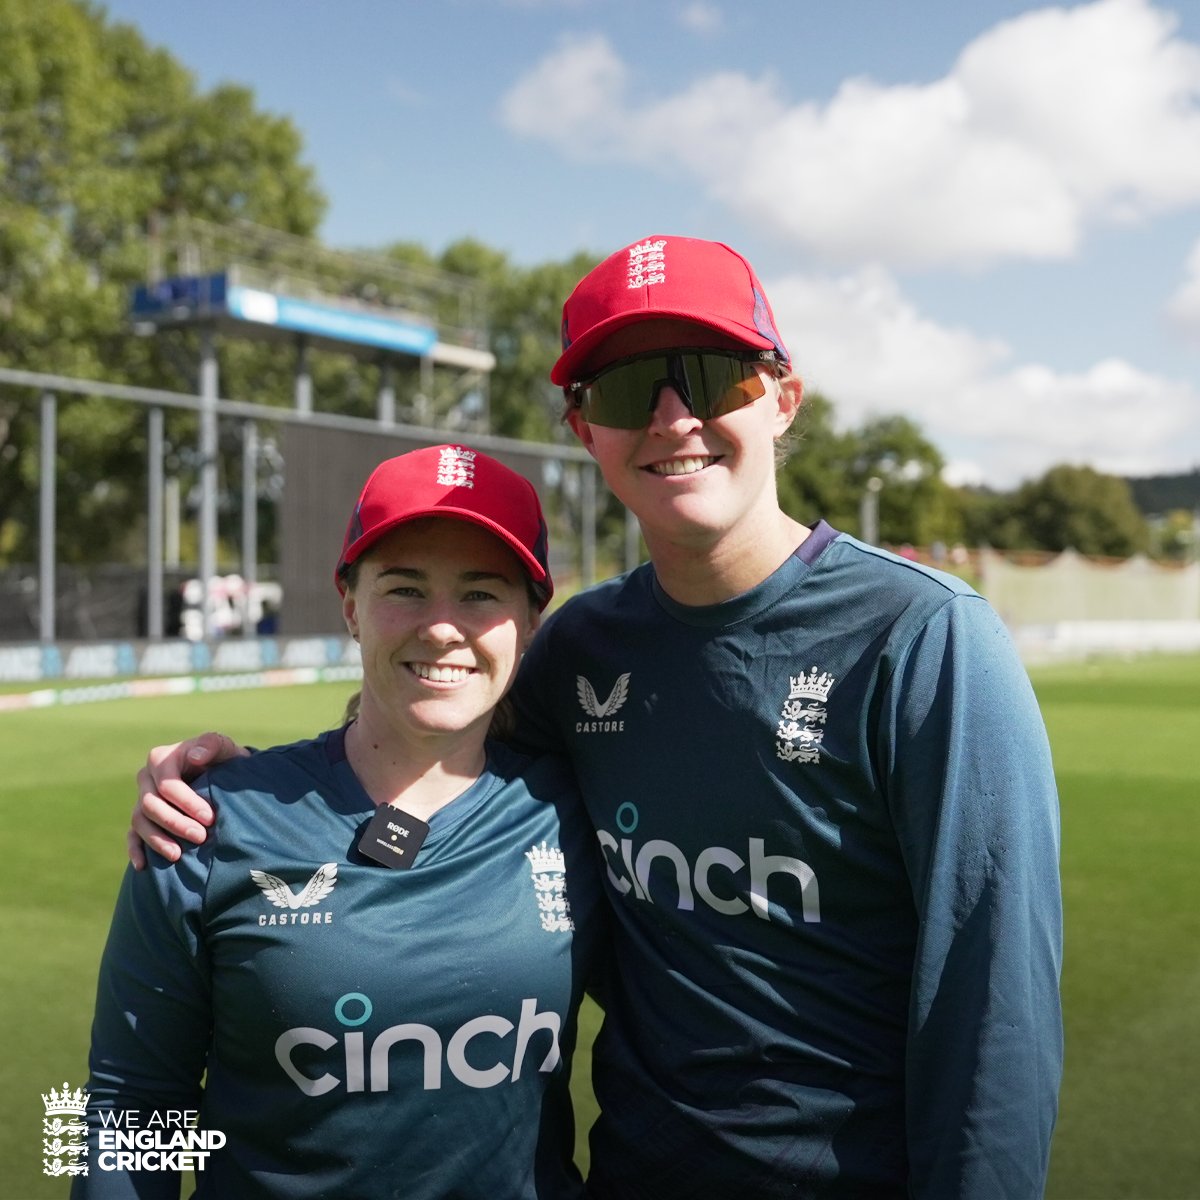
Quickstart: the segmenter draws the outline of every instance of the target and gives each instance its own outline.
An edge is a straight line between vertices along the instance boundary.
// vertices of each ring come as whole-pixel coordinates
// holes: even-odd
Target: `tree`
[[[853,476],[855,451],[853,434],[841,434],[835,429],[833,405],[822,393],[813,392],[806,395],[789,437],[790,447],[786,461],[777,475],[781,508],[807,525],[822,517],[837,528],[849,530],[858,528],[859,486]]]
[[[820,393],[807,394],[795,426],[794,447],[779,477],[780,500],[785,510],[806,522],[822,516],[835,527],[860,534],[860,504],[871,477],[879,478],[879,538],[888,543],[930,544],[935,541],[957,541],[962,533],[961,513],[957,493],[941,480],[942,456],[911,420],[900,416],[873,418],[860,428],[840,432],[835,429],[833,404]]]
[[[1009,497],[1000,499],[993,513],[989,540],[993,546],[1004,549],[1027,548],[1058,552],[1070,548],[1089,555],[1126,557],[1144,549],[1148,542],[1148,526],[1135,504],[1127,480],[1083,466],[1057,465],[1036,480],[1025,483]]]
[[[563,262],[550,262],[526,268],[514,266],[505,254],[472,239],[462,239],[449,245],[436,262],[441,269],[482,283],[489,324],[489,345],[497,361],[489,383],[492,432],[504,436],[541,441],[564,440],[560,420],[563,396],[549,381],[550,370],[561,351],[560,326],[563,301],[578,281],[600,260],[584,251]],[[388,255],[415,262],[420,249],[403,244],[389,248]]]
[[[126,315],[130,287],[146,276],[148,227],[154,215],[186,211],[222,222],[242,217],[306,236],[315,230],[325,206],[310,169],[300,161],[301,138],[289,120],[257,112],[247,89],[226,86],[198,95],[192,77],[164,51],[149,48],[133,28],[110,22],[101,10],[79,0],[0,0],[0,365],[179,389],[179,347],[194,360],[194,340],[183,334],[141,341],[131,336]],[[113,554],[140,518],[141,496],[114,481],[138,478],[144,415],[127,407],[109,412],[95,401],[62,402],[61,441],[73,454],[62,462],[62,556],[97,559]],[[36,532],[36,409],[26,401],[0,395],[0,544],[15,559],[32,559]],[[170,416],[168,435],[187,436],[187,417]]]
[[[387,256],[410,267],[435,267],[480,284],[488,318],[488,344],[497,361],[489,381],[489,429],[493,434],[520,439],[575,446],[575,438],[562,423],[563,392],[549,381],[550,369],[561,352],[561,314],[563,301],[579,280],[599,262],[598,257],[583,251],[562,262],[549,262],[527,267],[515,266],[503,252],[466,237],[451,244],[436,259],[421,247],[406,242],[387,248]],[[624,558],[625,510],[604,486],[597,494],[597,527],[598,555],[607,566],[619,567]],[[567,528],[579,528],[581,497],[568,478],[557,493]]]
[[[941,477],[944,461],[939,450],[928,441],[915,423],[904,416],[888,416],[870,419],[857,434],[858,453],[854,478],[858,488],[864,489],[870,477],[879,478],[882,484],[879,494],[879,531],[881,540],[893,544],[929,545],[939,541],[945,543],[959,540],[962,532],[962,519],[956,493]]]
[[[1174,511],[1200,510],[1200,467],[1193,467],[1191,471],[1179,474],[1128,478],[1135,502],[1146,516],[1168,514]]]

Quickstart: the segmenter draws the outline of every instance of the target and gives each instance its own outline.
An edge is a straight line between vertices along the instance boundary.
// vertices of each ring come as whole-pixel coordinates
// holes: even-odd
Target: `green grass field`
[[[1034,674],[1053,742],[1062,798],[1067,946],[1063,985],[1067,1025],[1067,1067],[1048,1195],[1056,1200],[1182,1200],[1200,1195],[1200,1156],[1195,1131],[1200,1121],[1200,893],[1200,658],[1059,667]],[[0,804],[3,809],[0,943],[0,1023],[8,1031],[0,1065],[0,1195],[9,1200],[67,1195],[67,1184],[41,1176],[41,1093],[64,1082],[83,1084],[95,973],[125,857],[123,833],[134,796],[133,773],[149,745],[213,727],[260,745],[292,739],[336,722],[349,685],[323,685],[0,713]],[[576,1075],[581,1125],[595,1112],[586,1085],[588,1055],[583,1046]],[[594,1009],[584,1014],[587,1038],[595,1027]]]

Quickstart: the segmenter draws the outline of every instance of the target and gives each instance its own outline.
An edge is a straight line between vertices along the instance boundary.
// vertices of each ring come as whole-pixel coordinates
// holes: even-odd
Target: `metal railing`
[[[152,639],[163,637],[163,500],[165,483],[163,409],[194,411],[200,417],[199,454],[201,478],[197,575],[207,594],[216,575],[216,467],[217,423],[223,419],[243,422],[243,455],[254,452],[258,423],[295,424],[429,444],[446,440],[446,433],[429,427],[312,411],[303,411],[217,397],[214,387],[200,395],[0,367],[0,385],[29,392],[29,401],[40,404],[38,609],[39,641],[55,640],[56,582],[55,536],[58,395],[65,394],[134,403],[148,408],[147,491],[147,632]],[[571,466],[578,472],[581,519],[578,531],[580,580],[585,586],[596,579],[597,474],[594,462],[582,448],[472,433],[468,438],[472,447],[499,456],[510,454]],[[241,542],[243,577],[251,583],[257,576],[257,530],[252,517],[257,503],[243,495]],[[253,472],[243,463],[242,490],[253,486]],[[207,374],[201,369],[202,388]]]

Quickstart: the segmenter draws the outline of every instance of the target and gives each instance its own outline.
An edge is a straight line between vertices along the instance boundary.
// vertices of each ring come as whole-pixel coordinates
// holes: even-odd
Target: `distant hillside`
[[[1177,475],[1163,475],[1127,479],[1135,502],[1144,515],[1151,516],[1163,514],[1176,509],[1195,510],[1200,509],[1200,468],[1194,468],[1191,472]]]

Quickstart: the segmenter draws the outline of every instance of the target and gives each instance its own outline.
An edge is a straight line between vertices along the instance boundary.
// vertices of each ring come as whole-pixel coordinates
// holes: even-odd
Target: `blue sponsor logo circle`
[[[335,1016],[342,1025],[352,1028],[365,1024],[371,1017],[373,1010],[373,1005],[366,995],[357,992],[344,994],[335,1004]],[[363,1013],[357,1018],[352,1018],[346,1015],[345,1007],[348,1002],[356,1002],[362,1005]]]

